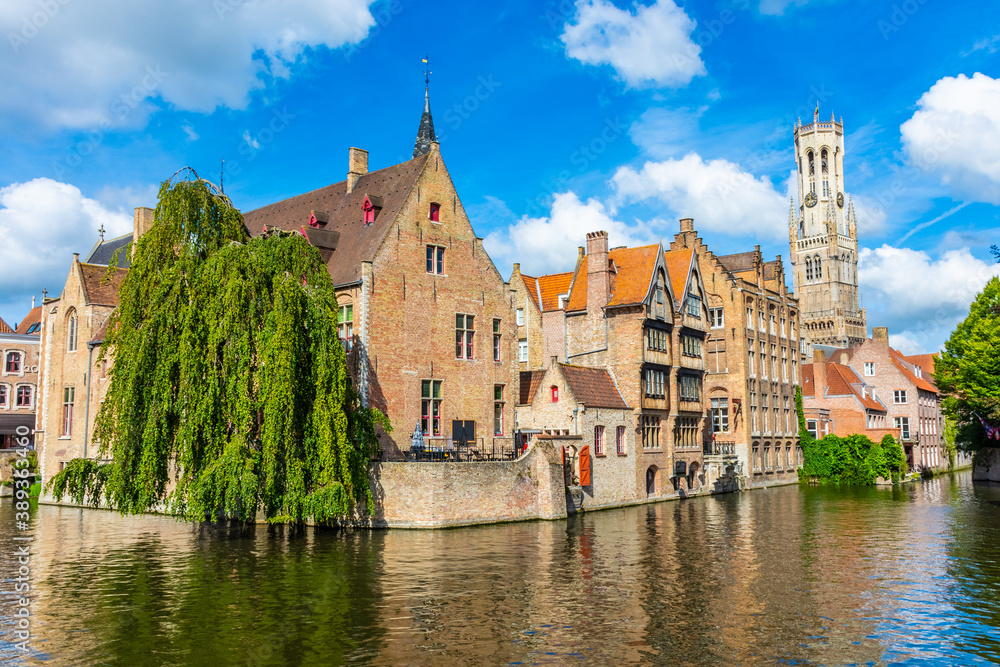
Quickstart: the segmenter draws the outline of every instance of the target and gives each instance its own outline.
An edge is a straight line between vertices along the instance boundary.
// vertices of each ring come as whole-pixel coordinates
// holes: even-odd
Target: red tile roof
[[[925,377],[930,380],[933,376],[935,369],[935,362],[938,357],[938,353],[934,353],[930,354],[926,354],[903,356],[903,358],[921,368]]]
[[[896,350],[889,347],[890,357],[894,363],[904,375],[910,381],[920,389],[928,392],[937,393],[937,388],[929,380],[924,378],[921,371],[921,377],[917,376],[909,365],[913,363],[909,361],[901,354]]]
[[[665,251],[664,256],[668,273],[668,279],[670,280],[674,298],[682,305],[685,300],[687,285],[693,258],[693,249],[688,248],[671,251]]]
[[[107,266],[80,263],[83,283],[85,302],[94,305],[115,306],[119,305],[119,291],[122,283],[129,269],[117,268],[113,269],[110,277],[106,278],[108,270]]]
[[[30,327],[35,324],[40,323],[41,315],[41,306],[37,306],[30,310],[28,314],[18,325],[16,333],[25,335]],[[33,335],[40,335],[40,330],[36,329],[33,333]]]
[[[573,275],[573,272],[566,272],[541,276],[537,278],[537,285],[541,300],[541,310],[544,312],[559,310],[559,295],[568,294]]]
[[[15,331],[0,317],[0,334],[6,334],[15,333]]]
[[[523,274],[521,274],[521,278],[522,278],[529,296],[537,308],[541,309],[539,301],[537,278]]]
[[[593,368],[563,364],[559,364],[560,369],[578,403],[582,404],[588,407],[598,407],[620,409],[627,409],[628,407],[607,371],[601,368]]]
[[[427,159],[426,154],[403,163],[361,175],[351,193],[347,193],[346,180],[245,213],[244,222],[252,235],[261,235],[264,227],[277,227],[290,231],[298,230],[309,221],[312,210],[329,212],[329,220],[324,229],[341,232],[336,251],[325,251],[329,273],[335,285],[354,283],[361,279],[361,262],[373,259],[384,238],[414,187]],[[374,223],[363,225],[363,205],[366,196],[382,198],[383,205]]]
[[[659,245],[651,245],[634,248],[615,248],[608,252],[609,265],[614,267],[611,278],[611,297],[605,306],[621,306],[642,303],[648,294],[652,281]],[[572,288],[566,309],[568,312],[587,310],[587,283],[588,257],[584,256],[578,268],[577,276]]]
[[[825,362],[826,380],[827,387],[820,391],[816,385],[815,378],[814,363],[804,364],[802,368],[803,383],[802,388],[803,396],[816,397],[821,398],[825,396],[843,396],[852,395],[867,409],[886,413],[886,407],[878,401],[872,398],[871,394],[866,391],[862,394],[862,381],[851,367],[833,362]]]

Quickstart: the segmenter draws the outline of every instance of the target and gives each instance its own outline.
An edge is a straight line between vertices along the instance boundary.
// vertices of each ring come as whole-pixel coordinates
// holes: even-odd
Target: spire
[[[430,153],[431,143],[437,141],[434,129],[429,103],[429,76],[431,73],[429,69],[429,55],[422,60],[425,65],[425,103],[419,126],[413,154],[413,158]]]

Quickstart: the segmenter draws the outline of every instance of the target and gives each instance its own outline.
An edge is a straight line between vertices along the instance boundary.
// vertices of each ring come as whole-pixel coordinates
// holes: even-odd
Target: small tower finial
[[[434,129],[429,103],[429,77],[432,73],[429,69],[429,53],[422,61],[425,65],[424,69],[425,79],[425,103],[419,126],[413,154],[413,158],[429,153],[431,149],[431,144],[437,141]]]
[[[102,243],[104,239],[105,229],[103,223],[102,223],[98,230],[100,237],[100,241],[102,241]]]

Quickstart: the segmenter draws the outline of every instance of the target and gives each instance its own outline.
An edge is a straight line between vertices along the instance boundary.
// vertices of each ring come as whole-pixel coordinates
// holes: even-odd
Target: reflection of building
[[[0,319],[0,449],[15,446],[15,437],[27,435],[34,426],[37,400],[39,353],[39,326],[38,322],[40,307],[34,307],[15,330]],[[20,437],[16,442],[21,443]]]

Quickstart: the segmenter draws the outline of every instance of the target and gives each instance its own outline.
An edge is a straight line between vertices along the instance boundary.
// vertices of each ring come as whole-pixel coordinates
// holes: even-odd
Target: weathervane
[[[425,65],[425,72],[424,70],[425,78],[425,88],[429,89],[429,76],[433,73],[429,69],[429,55],[428,53],[422,61]]]

